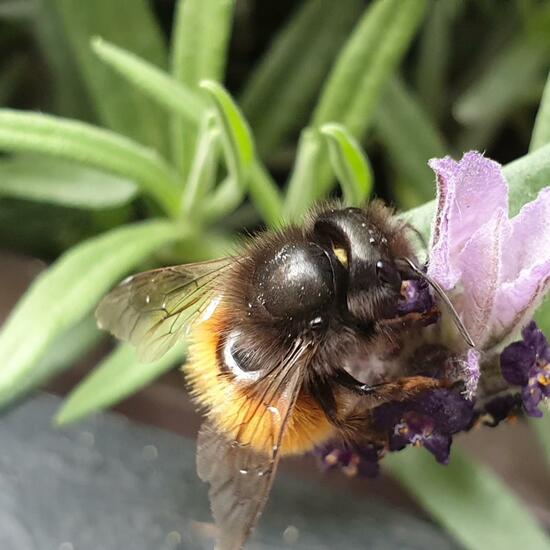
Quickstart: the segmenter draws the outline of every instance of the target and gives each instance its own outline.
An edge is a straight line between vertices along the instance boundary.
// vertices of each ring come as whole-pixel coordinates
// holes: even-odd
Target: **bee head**
[[[390,231],[388,210],[384,216],[373,216],[370,209],[346,208],[326,210],[315,218],[313,231],[317,242],[322,245],[332,258],[335,265],[336,285],[343,289],[345,304],[351,316],[361,323],[368,323],[379,318],[388,318],[395,314],[401,287],[402,277],[396,261],[397,252],[393,247],[394,236]]]

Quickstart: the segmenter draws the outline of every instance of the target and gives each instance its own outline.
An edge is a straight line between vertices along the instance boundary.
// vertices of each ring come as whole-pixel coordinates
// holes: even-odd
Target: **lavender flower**
[[[375,409],[375,423],[378,429],[387,434],[391,451],[400,450],[410,444],[424,447],[433,454],[438,461],[444,464],[448,463],[451,444],[453,435],[470,427],[474,416],[473,403],[456,392],[446,389],[436,389],[425,393],[412,400],[385,404]]]
[[[377,476],[379,472],[379,461],[383,455],[383,449],[373,445],[351,448],[347,446],[340,447],[336,444],[330,445],[316,450],[315,454],[320,458],[322,466],[325,470],[339,469],[346,475],[352,477],[356,476],[361,477],[373,478]]]
[[[438,207],[432,231],[428,273],[448,292],[466,327],[476,343],[478,350],[489,351],[515,333],[528,322],[550,285],[550,187],[542,190],[536,200],[525,205],[516,217],[508,219],[508,187],[499,164],[476,152],[465,153],[459,163],[448,157],[431,160],[429,164],[436,172],[438,189]],[[457,337],[448,340],[449,347],[457,351],[465,346]],[[474,380],[467,381],[472,388],[477,384]],[[470,357],[470,369],[474,358]]]
[[[494,426],[516,414],[522,405],[530,416],[542,416],[538,406],[544,398],[550,397],[550,348],[543,334],[530,319],[550,285],[550,188],[544,189],[533,202],[527,203],[513,219],[508,218],[508,187],[499,164],[471,151],[458,162],[448,157],[429,161],[436,174],[438,193],[438,206],[433,225],[427,273],[446,291],[476,345],[476,349],[469,349],[441,308],[441,317],[431,318],[435,323],[404,335],[398,350],[390,358],[378,357],[379,376],[420,374],[462,383],[452,389],[438,389],[427,391],[407,401],[386,403],[374,409],[371,430],[376,431],[382,446],[363,449],[343,449],[335,445],[318,452],[326,468],[339,467],[349,474],[373,475],[385,451],[398,451],[409,445],[423,445],[442,464],[448,463],[453,436],[458,432],[468,430],[476,423]],[[431,311],[435,303],[424,281],[404,281],[398,312],[400,316]],[[483,404],[477,402],[479,380],[483,381]],[[522,340],[503,347],[523,328]]]
[[[550,216],[550,188],[543,189],[535,201],[525,205],[515,218],[508,220],[508,188],[499,164],[484,157],[478,152],[469,152],[458,163],[449,157],[429,161],[436,174],[438,186],[438,209],[434,223],[428,273],[436,279],[444,289],[454,292],[465,323],[477,344],[482,347],[491,340],[500,340],[529,319],[550,285],[550,227],[547,221]]]
[[[524,407],[529,416],[541,417],[542,413],[538,407],[543,398],[550,397],[550,348],[547,340],[543,333],[538,329],[535,322],[531,322],[522,331],[522,341],[512,343],[502,353],[500,359],[502,374],[506,381],[513,386],[518,386],[522,388],[521,395]]]

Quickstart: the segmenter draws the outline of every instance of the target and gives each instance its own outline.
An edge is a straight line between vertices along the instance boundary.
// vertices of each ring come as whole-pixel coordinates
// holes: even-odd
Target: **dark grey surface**
[[[160,430],[135,424],[121,416],[110,413],[99,415],[70,429],[59,430],[51,427],[51,419],[60,402],[56,397],[41,396],[6,414],[0,421],[0,550],[163,550],[212,548],[210,517],[205,486],[196,478],[194,442]],[[286,548],[305,549],[453,549],[458,548],[431,524],[376,502],[285,473],[277,481],[267,510],[249,548],[259,550]]]

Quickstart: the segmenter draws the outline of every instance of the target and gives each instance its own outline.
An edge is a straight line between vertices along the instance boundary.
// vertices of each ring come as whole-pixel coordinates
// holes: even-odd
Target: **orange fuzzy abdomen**
[[[183,367],[195,401],[204,408],[209,419],[224,433],[230,438],[249,445],[259,452],[271,453],[273,445],[273,421],[279,421],[276,408],[262,402],[246,391],[243,383],[222,374],[218,350],[219,343],[225,328],[223,309],[219,307],[208,320],[199,323],[192,329],[188,363]],[[302,454],[309,451],[331,438],[334,434],[334,427],[330,423],[316,401],[308,395],[301,393],[298,398],[293,412],[286,426],[286,431],[281,442],[281,455]]]

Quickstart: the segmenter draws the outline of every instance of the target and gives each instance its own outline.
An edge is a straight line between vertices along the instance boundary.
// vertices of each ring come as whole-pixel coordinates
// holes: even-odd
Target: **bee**
[[[426,277],[413,260],[413,247],[405,226],[379,201],[361,208],[324,207],[311,212],[303,224],[254,237],[239,256],[149,271],[126,279],[100,302],[96,314],[99,326],[136,346],[140,358],[147,361],[157,359],[181,339],[189,337],[189,356],[184,369],[194,401],[205,411],[206,419],[198,435],[197,468],[199,477],[208,483],[211,507],[218,530],[220,550],[241,549],[263,511],[281,456],[303,454],[335,438],[356,444],[374,442],[380,437],[372,427],[372,409],[386,402],[404,400],[443,383],[436,378],[414,375],[369,384],[353,376],[355,366],[391,339],[403,279]],[[428,281],[454,313],[440,288],[432,280]],[[455,320],[468,341],[469,337],[455,313]],[[403,318],[396,325],[407,325]]]

